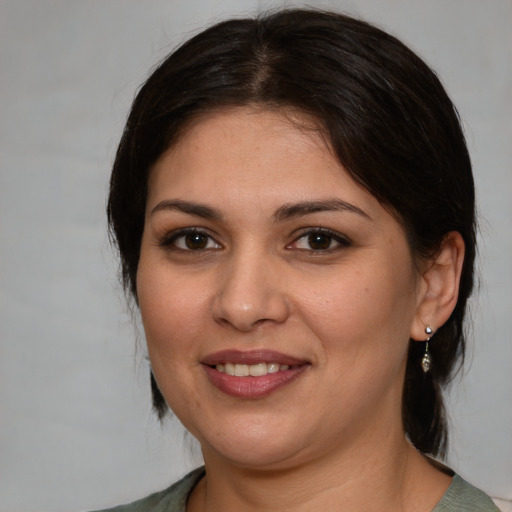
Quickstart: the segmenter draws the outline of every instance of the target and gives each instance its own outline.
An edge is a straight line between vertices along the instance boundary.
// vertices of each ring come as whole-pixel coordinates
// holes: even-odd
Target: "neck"
[[[229,463],[212,453],[205,452],[206,476],[193,491],[187,508],[188,512],[208,512],[218,510],[226,512],[237,511],[302,512],[314,510],[337,511],[342,507],[345,512],[359,512],[375,509],[377,504],[380,511],[422,511],[431,510],[443,495],[450,482],[450,478],[433,468],[406,440],[403,433],[399,436],[390,436],[385,439],[379,439],[379,448],[367,440],[355,448],[353,444],[342,458],[333,450],[332,456],[322,455],[306,464],[291,464],[263,470],[243,467]]]

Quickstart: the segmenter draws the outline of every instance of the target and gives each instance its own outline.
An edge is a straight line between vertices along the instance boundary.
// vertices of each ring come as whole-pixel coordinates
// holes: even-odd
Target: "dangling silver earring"
[[[425,374],[429,372],[431,367],[432,360],[431,355],[429,351],[429,342],[431,338],[433,331],[430,326],[426,326],[425,331],[428,337],[425,341],[425,351],[422,358],[421,363],[422,370]]]

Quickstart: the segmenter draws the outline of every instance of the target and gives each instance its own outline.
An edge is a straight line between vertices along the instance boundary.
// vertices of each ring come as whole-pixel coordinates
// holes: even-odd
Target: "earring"
[[[425,374],[429,372],[431,367],[432,359],[429,350],[428,344],[431,338],[433,331],[430,326],[426,326],[425,331],[428,337],[425,341],[425,351],[422,358],[421,363],[422,370]]]

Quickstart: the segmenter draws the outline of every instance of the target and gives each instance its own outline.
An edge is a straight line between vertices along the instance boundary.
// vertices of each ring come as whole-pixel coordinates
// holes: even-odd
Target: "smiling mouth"
[[[282,353],[266,350],[243,351],[233,350],[226,350],[209,355],[202,361],[202,365],[211,384],[221,392],[230,396],[243,399],[257,399],[265,397],[286,386],[301,376],[305,371],[311,367],[311,363]]]
[[[250,364],[242,364],[230,362],[225,362],[227,363],[215,365],[215,369],[220,372],[231,376],[242,377],[260,377],[269,374],[274,374],[279,372],[286,371],[292,368],[290,365],[273,362],[268,363],[264,362],[248,365]]]

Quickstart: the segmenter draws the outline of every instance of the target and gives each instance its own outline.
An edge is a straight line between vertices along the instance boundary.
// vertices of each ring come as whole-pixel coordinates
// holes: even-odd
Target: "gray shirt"
[[[165,490],[155,493],[133,503],[97,512],[186,512],[186,502],[191,491],[196,484],[205,474],[204,468],[198,468]],[[450,486],[441,500],[431,512],[500,512],[488,496],[459,477],[455,475]]]

